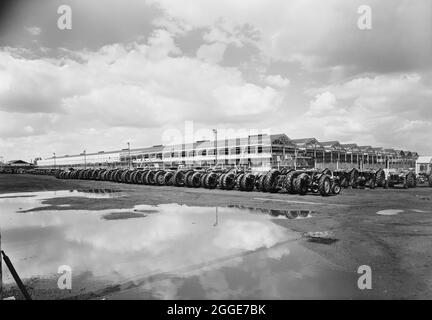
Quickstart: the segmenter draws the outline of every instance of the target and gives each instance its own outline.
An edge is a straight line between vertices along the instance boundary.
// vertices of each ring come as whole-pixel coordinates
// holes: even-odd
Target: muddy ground
[[[295,195],[232,191],[134,185],[97,181],[59,180],[51,176],[9,175],[1,174],[0,179],[0,196],[5,193],[52,190],[73,190],[108,189],[125,193],[127,197],[117,197],[106,199],[85,199],[71,198],[66,201],[60,198],[48,200],[46,203],[61,211],[57,205],[71,204],[67,209],[87,209],[94,210],[130,208],[136,205],[144,204],[155,205],[167,203],[175,203],[196,206],[224,207],[228,206],[275,210],[311,210],[314,214],[314,219],[275,219],[274,223],[299,233],[299,243],[325,259],[349,272],[355,273],[360,265],[367,265],[372,268],[373,282],[373,289],[365,291],[364,298],[396,299],[432,299],[432,188],[420,187],[413,189],[358,189],[345,189],[339,196],[323,197],[315,195],[299,196]],[[327,232],[326,239],[321,240],[304,236],[312,232]],[[377,211],[390,209],[404,210],[395,215],[378,215]],[[10,292],[15,292],[16,288],[9,288]],[[94,297],[90,295],[81,298]]]

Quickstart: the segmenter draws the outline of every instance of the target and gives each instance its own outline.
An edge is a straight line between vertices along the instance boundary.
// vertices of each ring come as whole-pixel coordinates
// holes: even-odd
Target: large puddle
[[[345,272],[328,263],[322,258],[297,243],[300,235],[276,223],[281,218],[310,218],[310,212],[266,212],[246,208],[224,207],[192,207],[174,204],[167,204],[155,206],[140,205],[129,208],[91,211],[68,209],[68,205],[61,205],[61,210],[53,210],[50,206],[43,204],[43,200],[61,197],[90,197],[100,202],[117,194],[113,192],[56,191],[46,192],[4,194],[0,196],[0,225],[2,233],[2,248],[11,259],[21,278],[32,284],[33,288],[44,287],[50,298],[65,297],[65,292],[57,288],[58,266],[66,265],[72,268],[72,291],[68,291],[68,296],[96,298],[179,299],[236,299],[342,298],[362,297],[357,287],[357,276],[354,272]],[[4,281],[6,285],[14,282],[9,273],[4,270]],[[90,291],[96,294],[84,296]]]

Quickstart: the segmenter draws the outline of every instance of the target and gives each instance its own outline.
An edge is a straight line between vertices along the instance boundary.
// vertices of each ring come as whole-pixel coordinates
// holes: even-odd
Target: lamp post
[[[217,166],[217,153],[218,155],[217,146],[217,129],[213,129],[213,132],[215,136],[215,166]]]
[[[128,166],[129,170],[131,166],[131,162],[130,149],[130,142],[127,142],[128,148]]]
[[[314,146],[314,169],[316,169],[317,163],[317,146],[315,141]]]
[[[54,165],[54,169],[56,169],[56,155],[57,154],[53,153]]]
[[[83,151],[84,157],[84,169],[86,169],[86,150]]]

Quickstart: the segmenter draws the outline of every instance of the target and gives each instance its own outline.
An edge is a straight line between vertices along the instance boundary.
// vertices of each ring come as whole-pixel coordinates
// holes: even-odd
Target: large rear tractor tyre
[[[200,172],[195,172],[192,176],[192,186],[195,188],[199,188],[201,185],[201,179],[202,173]]]
[[[295,194],[294,182],[297,176],[298,176],[302,173],[298,171],[292,171],[288,173],[285,178],[284,187],[287,192],[291,194]]]
[[[143,172],[142,170],[138,170],[133,177],[133,183],[136,184],[141,184],[142,176]]]
[[[224,174],[224,175],[221,180],[222,180],[221,182],[224,190],[232,190],[235,188],[236,182],[235,176],[234,173],[226,173],[228,174]]]
[[[245,173],[240,180],[240,182],[239,187],[241,191],[245,191],[248,192],[253,191],[255,183],[255,177],[254,175],[250,173]]]
[[[200,186],[204,188],[207,188],[206,183],[206,178],[209,173],[203,173],[200,178]]]
[[[174,175],[173,178],[173,185],[179,187],[183,187],[185,184],[185,172],[181,170],[177,170]]]
[[[302,195],[306,195],[308,191],[309,186],[310,178],[306,173],[302,173],[296,178],[295,178],[293,186],[294,192],[299,194]]]
[[[191,188],[193,187],[192,180],[192,178],[195,172],[191,170],[187,172],[186,172],[184,180],[185,180],[185,186]]]
[[[165,178],[164,180],[165,175],[165,171],[164,170],[160,170],[156,172],[154,179],[155,180],[155,184],[159,186],[163,186],[165,183]]]
[[[280,171],[276,169],[273,169],[269,171],[265,177],[264,180],[263,185],[264,183],[264,190],[267,192],[274,193],[278,192],[277,183],[277,179],[280,174]]]
[[[169,171],[165,173],[164,178],[164,184],[167,186],[172,186],[173,184],[173,180],[174,172],[170,171]]]
[[[261,174],[256,178],[255,187],[258,191],[264,192],[264,187],[263,183],[265,178],[265,174]]]
[[[357,188],[358,186],[359,171],[355,168],[354,168],[350,171],[349,176],[349,186],[351,186],[353,188]]]
[[[331,192],[331,178],[327,175],[322,175],[319,180],[318,185],[318,189],[321,195],[324,196],[329,196]]]
[[[212,173],[207,174],[205,180],[205,184],[206,188],[210,189],[214,189],[217,187],[218,183],[218,174],[214,172],[210,172]]]
[[[376,187],[384,187],[385,181],[385,174],[384,170],[380,169],[375,173],[375,181]]]
[[[152,170],[149,170],[145,176],[145,181],[147,185],[155,185],[155,177],[156,171]]]
[[[416,181],[415,174],[413,172],[409,172],[406,177],[408,186],[408,188],[415,188],[416,186]]]

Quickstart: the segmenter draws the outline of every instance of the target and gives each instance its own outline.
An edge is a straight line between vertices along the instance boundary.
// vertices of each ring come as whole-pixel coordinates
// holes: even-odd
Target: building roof
[[[432,156],[421,156],[417,159],[417,163],[432,163]]]
[[[334,149],[338,150],[343,149],[343,148],[340,142],[338,141],[326,141],[324,142],[320,142],[320,143],[324,148],[329,149]]]
[[[270,138],[271,144],[276,144],[287,145],[295,147],[295,143],[285,134],[273,134],[275,135],[270,135]]]
[[[32,164],[22,160],[11,160],[5,163],[8,165],[13,165],[11,164],[20,165],[32,165]]]
[[[323,148],[323,147],[319,141],[315,138],[310,138],[294,139],[291,141],[299,147],[317,146],[318,147]]]

